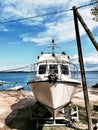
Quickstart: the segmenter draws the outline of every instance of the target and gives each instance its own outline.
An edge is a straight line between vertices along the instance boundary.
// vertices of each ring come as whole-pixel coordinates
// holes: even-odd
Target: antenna
[[[52,39],[52,54],[54,57],[54,50],[55,48],[54,39]]]
[[[55,51],[54,53],[55,46],[57,48],[61,48],[59,47],[57,47],[55,43],[54,44],[54,39],[52,39],[52,45],[50,46],[48,46],[48,48],[52,48],[52,56],[55,56]]]

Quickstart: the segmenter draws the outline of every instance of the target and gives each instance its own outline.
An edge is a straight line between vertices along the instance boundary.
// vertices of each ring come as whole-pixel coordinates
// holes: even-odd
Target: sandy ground
[[[81,87],[77,89],[74,95],[72,100],[73,104],[75,104],[81,106],[85,106],[84,98],[83,87],[82,89]],[[91,106],[96,105],[98,105],[98,88],[89,88],[88,91],[89,101]]]
[[[14,109],[23,108],[30,105],[34,104],[36,101],[34,97],[32,92],[28,91],[0,91],[0,128],[2,128],[5,124],[5,120],[7,117]]]
[[[5,120],[10,113],[15,109],[21,108],[34,104],[36,101],[32,92],[30,91],[0,91],[0,128],[4,127],[5,121]],[[73,104],[75,104],[81,106],[85,106],[84,99],[83,92],[82,88],[78,88],[76,91],[72,100]],[[94,104],[98,105],[98,89],[88,89],[89,98],[90,102],[90,105],[96,105]],[[17,104],[18,102],[18,106]]]

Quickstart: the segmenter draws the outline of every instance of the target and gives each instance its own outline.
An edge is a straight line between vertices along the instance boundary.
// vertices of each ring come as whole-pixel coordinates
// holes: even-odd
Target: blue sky
[[[24,18],[33,17],[40,15],[47,14],[54,12],[59,12],[65,10],[70,9],[74,6],[78,7],[82,5],[91,3],[91,1],[89,0],[70,0],[72,1],[66,0],[50,0],[4,0],[0,0],[0,70],[4,70],[28,65],[37,61],[37,57],[40,53],[42,51],[49,51],[48,46],[51,45],[51,41],[54,37],[56,45],[60,47],[61,48],[57,48],[56,51],[66,51],[66,52],[73,60],[75,57],[74,63],[77,63],[77,47],[76,43],[74,25],[73,16],[73,12],[71,11],[66,11],[62,13],[47,15],[42,17],[38,17],[30,19],[20,21],[10,22],[5,22],[8,21],[15,20]],[[84,60],[85,64],[85,68],[91,70],[98,70],[98,54],[92,43],[85,32],[82,26],[79,23],[79,27],[81,36],[81,40],[83,51]],[[78,10],[88,26],[91,31],[94,35],[94,36],[97,42],[98,40],[98,36],[96,35],[98,32],[98,22],[92,20],[93,16],[91,15],[91,11],[90,11],[93,6],[88,6],[86,7]],[[89,65],[90,63],[90,67],[88,67]]]

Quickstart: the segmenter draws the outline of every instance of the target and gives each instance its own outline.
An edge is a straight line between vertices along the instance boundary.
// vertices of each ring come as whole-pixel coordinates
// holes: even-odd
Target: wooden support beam
[[[74,22],[75,26],[76,37],[78,50],[78,53],[80,65],[81,75],[82,79],[83,91],[84,95],[85,105],[87,117],[88,126],[88,130],[92,130],[92,121],[91,116],[90,105],[89,100],[87,87],[85,73],[84,65],[82,53],[81,43],[79,30],[78,21],[77,11],[75,10],[77,10],[76,7],[73,7]]]
[[[93,36],[93,35],[86,24],[81,16],[78,11],[76,7],[74,5],[73,9],[75,12],[75,13],[83,27],[91,40],[93,44],[97,51],[98,51],[98,44],[94,37]]]

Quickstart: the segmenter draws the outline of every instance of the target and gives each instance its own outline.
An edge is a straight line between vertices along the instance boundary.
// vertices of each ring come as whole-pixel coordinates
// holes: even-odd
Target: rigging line
[[[69,11],[73,10],[71,9],[65,9],[67,10],[56,11],[58,12],[53,12],[45,14],[38,15],[25,18],[21,18],[19,19],[6,21],[0,22],[0,24],[9,23],[10,22],[14,22],[26,20],[35,18],[42,17],[55,14],[63,13]]]
[[[98,3],[98,2],[93,2],[88,4],[87,4],[77,7],[77,9],[83,8],[84,7],[93,5]]]
[[[62,11],[53,12],[45,14],[38,15],[24,18],[16,19],[17,20],[12,20],[0,22],[0,24],[2,24],[12,22],[16,22],[26,20],[35,18],[42,17],[50,15],[62,13],[74,10],[71,8],[72,9],[60,10]],[[92,3],[87,4],[77,7],[77,9],[78,9],[88,6],[90,6],[98,3],[98,2],[94,2]]]
[[[32,66],[32,64],[31,64],[21,67],[9,69],[5,70],[1,70],[0,72],[7,72],[15,70],[17,70],[25,68]]]

